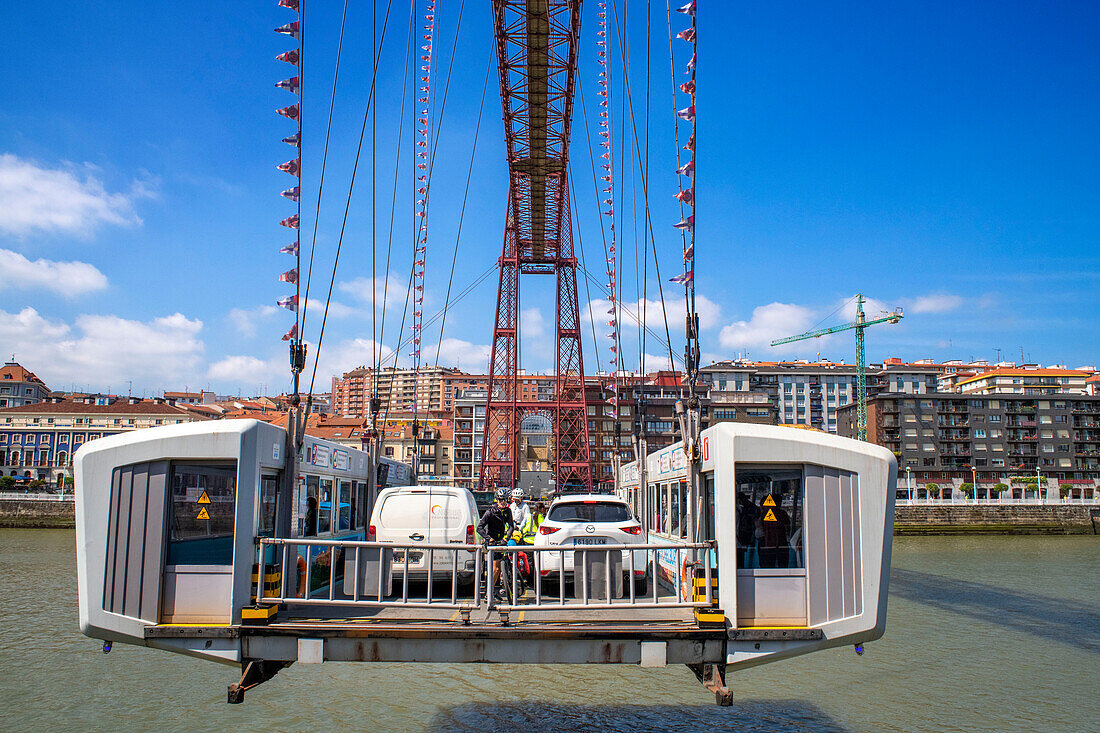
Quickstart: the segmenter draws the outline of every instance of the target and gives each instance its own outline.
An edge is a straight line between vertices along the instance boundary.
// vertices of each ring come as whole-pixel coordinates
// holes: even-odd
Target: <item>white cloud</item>
[[[625,339],[632,332],[636,333],[637,325],[643,316],[647,326],[651,330],[664,336],[665,320],[666,312],[669,331],[683,333],[686,319],[686,304],[682,297],[674,296],[665,298],[664,310],[659,299],[640,299],[634,302],[626,301],[619,303],[622,316],[618,325]],[[720,324],[721,310],[719,305],[702,294],[696,294],[696,306],[701,330],[707,330]],[[588,322],[594,319],[598,326],[607,322],[611,317],[607,312],[610,308],[610,303],[603,299],[590,301],[586,308],[582,309],[582,319]]]
[[[88,237],[97,226],[104,224],[127,226],[141,225],[141,220],[134,211],[134,201],[153,195],[149,182],[134,181],[127,192],[109,192],[101,181],[93,175],[96,167],[86,164],[82,170],[73,166],[61,168],[48,168],[9,153],[0,154],[0,201],[4,201],[4,216],[0,218],[0,231],[21,237],[36,232],[65,232]]]
[[[269,321],[274,315],[281,311],[279,307],[267,305],[263,305],[248,309],[232,308],[227,317],[230,322],[242,336],[251,337],[256,334],[260,323]]]
[[[552,362],[555,356],[555,343],[550,334],[551,324],[547,324],[546,319],[538,307],[521,310],[520,317],[521,357],[524,361],[523,368],[536,369],[545,367],[548,361]],[[532,356],[534,364],[526,358]]]
[[[106,276],[93,265],[79,261],[63,262],[44,259],[30,260],[21,254],[7,249],[0,249],[0,287],[5,288],[31,289],[38,288],[54,291],[68,297],[105,289],[108,283]]]
[[[387,309],[399,308],[405,305],[408,286],[408,277],[403,279],[391,271],[387,277],[361,277],[348,281],[341,282],[336,286],[339,291],[346,293],[358,301],[368,306],[374,303],[380,307],[384,305]]]
[[[815,313],[810,309],[799,305],[776,302],[754,308],[751,319],[736,321],[722,328],[719,335],[719,340],[722,346],[731,349],[744,349],[750,347],[769,347],[772,340],[808,330],[813,322]],[[798,350],[798,343],[781,347],[787,350]]]
[[[438,361],[440,365],[451,366],[458,366],[464,371],[476,373],[486,373],[489,368],[489,360],[491,349],[490,345],[477,344],[454,338],[444,338],[439,347],[440,356]],[[424,356],[432,357],[435,353],[435,346],[430,346],[422,352]]]
[[[265,383],[277,375],[277,368],[272,360],[262,360],[251,356],[238,355],[227,357],[210,365],[206,375],[211,379],[248,385],[259,383]],[[289,366],[286,371],[289,375]]]
[[[53,389],[62,389],[74,384],[92,389],[120,388],[125,379],[152,389],[186,382],[197,383],[204,346],[199,336],[203,326],[202,321],[189,319],[178,313],[144,322],[107,315],[79,315],[72,326],[60,321],[49,320],[29,306],[16,313],[0,312],[0,343],[10,344],[18,360],[32,369]]]
[[[952,311],[960,307],[964,301],[961,296],[949,294],[933,294],[917,297],[908,305],[908,311],[915,314],[924,313],[940,313]]]
[[[358,313],[358,310],[334,300],[329,303],[328,318],[343,318]],[[307,313],[312,320],[315,316],[319,328],[320,321],[324,318],[325,310],[325,301],[317,299],[309,298],[306,309]]]

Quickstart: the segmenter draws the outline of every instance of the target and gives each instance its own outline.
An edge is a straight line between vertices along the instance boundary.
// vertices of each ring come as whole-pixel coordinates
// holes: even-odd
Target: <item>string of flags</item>
[[[295,266],[279,276],[279,281],[295,285],[296,294],[278,299],[276,304],[297,314],[299,302],[298,288],[300,264],[300,220],[301,214],[300,183],[281,192],[281,196],[297,204],[297,213],[278,222],[296,233],[292,243],[281,248],[278,253],[287,254],[295,258]],[[278,165],[278,169],[301,180],[301,78],[300,74],[275,83],[276,87],[299,97],[299,102],[276,110],[277,114],[298,123],[298,130],[292,135],[282,138],[282,142],[294,147],[298,155],[294,159]],[[278,27],[274,31],[300,40],[301,28],[300,19]],[[276,59],[300,68],[300,48],[290,50],[278,55]],[[296,315],[290,330],[281,337],[285,341],[298,341],[298,319]],[[278,0],[278,6],[300,13],[299,0]]]
[[[619,340],[617,311],[616,286],[617,263],[615,217],[615,194],[613,182],[613,150],[610,119],[610,93],[608,81],[608,60],[609,56],[607,26],[607,2],[598,2],[597,58],[601,67],[597,78],[599,89],[599,132],[600,144],[604,150],[600,157],[603,158],[601,179],[604,183],[602,202],[605,208],[601,210],[603,215],[609,217],[611,234],[607,260],[608,294],[609,308],[607,312],[611,318],[607,323],[613,330],[605,335],[609,340],[611,385],[609,383],[610,397],[605,401],[618,411],[618,386],[616,382],[620,355],[618,351]]]
[[[421,351],[421,338],[423,326],[423,308],[427,243],[428,239],[428,190],[429,182],[427,166],[430,143],[430,127],[429,110],[435,18],[435,0],[428,0],[425,10],[421,49],[418,103],[421,109],[417,118],[416,165],[417,170],[415,187],[417,195],[414,212],[418,221],[417,226],[418,235],[414,259],[414,300],[411,344],[413,349],[411,355],[414,369],[419,370]]]
[[[679,85],[678,89],[689,97],[687,106],[676,111],[676,118],[691,124],[691,133],[684,148],[691,158],[676,169],[678,177],[678,192],[674,197],[680,202],[681,220],[672,226],[682,232],[684,244],[683,256],[684,266],[683,273],[670,278],[671,282],[689,287],[693,285],[694,271],[694,247],[695,231],[694,227],[695,199],[694,185],[695,165],[695,137],[696,97],[695,70],[697,54],[696,33],[696,0],[692,0],[677,9],[678,12],[690,16],[692,26],[677,33],[676,38],[691,44],[691,56],[686,66],[686,73],[690,76],[689,80]]]

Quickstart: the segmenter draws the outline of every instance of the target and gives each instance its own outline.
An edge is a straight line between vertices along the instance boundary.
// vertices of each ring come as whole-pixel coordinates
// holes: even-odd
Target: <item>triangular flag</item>
[[[292,120],[299,120],[300,110],[298,103],[290,106],[276,110],[277,113]]]
[[[297,256],[299,252],[299,243],[296,241],[291,244],[283,247],[278,252],[285,254],[289,254],[293,256]]]
[[[283,282],[287,282],[291,284],[296,284],[298,280],[298,270],[299,269],[295,268],[283,273],[279,276],[279,280]]]
[[[277,60],[296,65],[299,63],[299,51],[295,49],[277,55],[276,60]]]
[[[300,132],[297,132],[292,135],[282,139],[282,142],[287,143],[287,144],[300,147]]]
[[[300,89],[300,77],[295,76],[276,83],[276,87],[286,90],[294,94],[298,94]]]
[[[690,215],[673,226],[678,229],[693,229],[694,225],[694,215]]]
[[[283,171],[293,176],[300,177],[300,171],[299,169],[300,159],[293,159],[277,166],[278,170]]]
[[[294,202],[298,202],[300,197],[300,186],[295,186],[295,187],[282,191],[280,195]]]
[[[299,21],[295,21],[279,27],[275,29],[275,32],[289,35],[295,39],[299,38]]]
[[[296,340],[297,338],[297,323],[295,323],[288,332],[281,337],[281,340],[285,341]]]
[[[679,191],[674,197],[687,205],[692,205],[694,200],[693,188],[690,188]]]
[[[298,310],[298,295],[293,295],[278,300],[277,305],[279,306],[295,312]]]
[[[294,229],[299,229],[300,220],[299,215],[293,215],[279,222],[283,226]]]
[[[278,5],[295,11],[299,11],[299,0],[279,0]]]
[[[687,285],[693,281],[693,271],[689,271],[685,273],[672,278],[670,278],[670,282]]]

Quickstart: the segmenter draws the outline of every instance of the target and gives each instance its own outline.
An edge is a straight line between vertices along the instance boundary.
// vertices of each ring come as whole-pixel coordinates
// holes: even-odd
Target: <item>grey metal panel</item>
[[[863,613],[863,587],[862,566],[861,523],[859,493],[859,475],[852,473],[850,477],[850,487],[853,512],[853,549],[852,574],[855,591],[854,606],[854,614],[858,615]]]
[[[807,465],[805,469],[805,526],[803,543],[807,565],[808,624],[812,626],[821,624],[828,620],[827,594],[827,570],[824,553],[826,537],[824,508],[825,504],[825,471],[819,466]]]
[[[115,556],[116,552],[121,480],[122,472],[118,467],[112,471],[111,492],[109,504],[108,523],[109,524],[106,539],[103,596],[102,607],[107,611],[111,611],[113,607]]]
[[[851,474],[839,473],[839,489],[838,504],[840,508],[841,516],[842,535],[838,539],[841,546],[841,572],[835,580],[839,582],[842,589],[842,599],[841,612],[844,617],[851,616],[854,608],[854,597],[855,591],[852,585],[852,537],[856,530],[852,522],[853,510],[851,503],[852,499],[850,487],[851,481]]]
[[[843,607],[843,589],[839,579],[843,572],[841,540],[844,529],[839,505],[840,493],[840,480],[839,471],[829,469],[825,474],[825,495],[826,541],[825,553],[827,572],[827,598],[828,618],[832,620],[841,616]]]
[[[160,461],[148,464],[148,495],[146,508],[144,554],[142,562],[141,601],[138,615],[141,619],[154,623],[158,622],[165,530],[165,504],[167,496],[167,483],[168,461]]]
[[[125,595],[126,573],[126,563],[128,558],[130,535],[130,510],[132,499],[133,466],[126,466],[121,469],[120,476],[119,504],[116,512],[118,516],[118,526],[116,536],[116,543],[113,572],[113,590],[111,607],[106,609],[114,613],[123,613]]]
[[[125,588],[122,611],[123,615],[136,616],[140,610],[145,534],[145,524],[148,490],[148,463],[133,466],[131,499],[129,517],[129,539],[126,559]]]

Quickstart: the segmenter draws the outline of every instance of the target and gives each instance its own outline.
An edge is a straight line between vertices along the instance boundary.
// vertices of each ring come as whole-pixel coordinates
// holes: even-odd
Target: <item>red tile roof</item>
[[[7,363],[0,368],[0,381],[30,382],[45,386],[41,379],[31,372],[27,370],[17,363]]]

